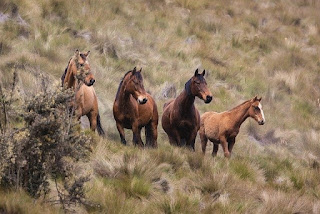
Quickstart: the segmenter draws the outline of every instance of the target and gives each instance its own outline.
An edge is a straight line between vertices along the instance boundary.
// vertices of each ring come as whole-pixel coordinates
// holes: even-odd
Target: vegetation
[[[135,1],[113,0],[66,1],[58,0],[2,0],[0,4],[0,159],[0,213],[56,213],[68,210],[80,213],[306,213],[320,213],[320,184],[318,179],[320,170],[320,28],[320,3],[313,0],[216,1],[204,0],[145,0]],[[245,122],[238,135],[232,158],[227,161],[219,150],[217,158],[211,158],[212,144],[208,146],[206,155],[202,157],[198,138],[196,144],[196,152],[170,146],[167,137],[159,124],[158,148],[142,150],[131,145],[122,147],[112,114],[112,106],[119,82],[124,73],[136,66],[141,67],[146,90],[150,92],[157,103],[160,117],[164,102],[180,92],[196,68],[206,69],[206,79],[214,98],[208,106],[196,98],[196,105],[200,112],[227,110],[256,95],[262,96],[262,103],[267,123],[260,127],[253,119]],[[86,130],[86,121],[82,121],[85,131],[80,131],[79,125],[71,119],[66,103],[72,94],[60,91],[60,78],[75,49],[91,51],[89,59],[97,81],[94,86],[98,97],[102,124],[106,131],[107,139],[102,139]],[[127,139],[132,139],[131,131],[126,131]],[[35,177],[27,176],[27,172],[34,172]],[[62,132],[67,126],[71,127],[68,132]]]

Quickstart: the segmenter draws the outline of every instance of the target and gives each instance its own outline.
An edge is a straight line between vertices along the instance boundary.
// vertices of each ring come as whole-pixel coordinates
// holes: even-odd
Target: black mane
[[[120,92],[120,89],[123,83],[123,81],[128,74],[132,72],[132,70],[131,70],[127,72],[121,80],[117,91],[115,100],[117,100]],[[134,75],[136,76],[138,80],[142,80],[142,76],[140,72],[136,72]]]
[[[191,95],[191,88],[190,87],[191,83],[191,79],[189,79],[185,84],[185,89],[187,93],[187,95]]]
[[[120,89],[123,83],[124,78],[131,72],[133,71],[131,70],[127,72],[126,73],[122,79],[121,80],[116,94],[116,98],[115,98],[117,101],[120,91]]]
[[[66,67],[64,72],[61,78],[62,84],[61,84],[63,88],[64,84],[64,82],[67,71],[72,58],[71,58],[68,63],[67,67]]]

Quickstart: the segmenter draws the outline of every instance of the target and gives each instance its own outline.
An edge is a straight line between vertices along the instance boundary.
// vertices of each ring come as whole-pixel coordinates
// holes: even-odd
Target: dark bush
[[[46,195],[49,190],[49,179],[62,181],[65,188],[63,192],[67,192],[64,197],[60,197],[60,202],[81,202],[84,197],[83,185],[88,179],[88,177],[82,177],[75,179],[74,166],[78,160],[86,160],[91,149],[90,145],[92,141],[90,137],[81,132],[79,123],[73,115],[73,111],[67,106],[74,97],[73,91],[63,91],[59,90],[51,92],[42,92],[37,94],[22,105],[20,113],[17,112],[18,116],[22,118],[21,124],[11,124],[10,128],[4,128],[8,122],[5,108],[9,109],[9,105],[8,96],[1,92],[1,113],[3,114],[0,119],[1,128],[0,145],[0,183],[3,188],[22,188],[32,196],[36,198],[42,195]],[[58,191],[58,185],[56,187]]]

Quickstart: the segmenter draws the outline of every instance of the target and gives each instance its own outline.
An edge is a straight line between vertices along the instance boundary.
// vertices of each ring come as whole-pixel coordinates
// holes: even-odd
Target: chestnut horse
[[[164,105],[164,111],[162,117],[162,126],[169,138],[169,141],[171,145],[183,146],[186,145],[194,150],[195,139],[198,131],[200,127],[200,116],[198,111],[195,107],[194,103],[196,95],[206,103],[210,103],[212,99],[212,95],[207,86],[206,81],[204,77],[205,73],[205,69],[200,75],[197,68],[193,77],[185,84],[185,88],[180,94],[177,98],[168,102]]]
[[[143,83],[143,79],[141,73],[141,69],[137,72],[136,67],[131,71],[128,71],[124,76],[120,83],[116,96],[113,107],[113,113],[117,128],[119,132],[122,144],[126,145],[125,135],[124,128],[128,129],[132,129],[133,133],[133,140],[134,144],[143,147],[144,145],[141,139],[141,131],[142,127],[145,127],[146,142],[145,146],[157,147],[157,137],[158,115],[157,107],[155,102],[150,94],[146,93]]]
[[[96,94],[94,89],[92,85],[96,82],[91,71],[89,63],[87,59],[90,52],[81,53],[76,49],[75,55],[70,59],[66,69],[62,77],[61,76],[62,83],[62,87],[67,88],[65,89],[72,88],[75,92],[75,102],[71,102],[71,107],[75,109],[75,114],[78,119],[82,116],[86,115],[90,122],[90,126],[91,130],[95,131],[97,129],[99,135],[105,135],[105,134],[100,121],[100,117],[98,107],[98,102]]]
[[[221,144],[224,152],[224,156],[230,158],[233,147],[235,143],[235,139],[239,131],[241,125],[249,116],[257,121],[259,125],[263,125],[265,122],[264,114],[262,108],[262,106],[260,102],[262,98],[258,99],[256,95],[255,97],[251,99],[246,101],[238,106],[228,111],[223,112],[219,113],[215,112],[208,112],[204,113],[201,117],[200,131],[199,132],[202,146],[202,150],[205,155],[208,138],[214,144],[212,156],[216,156],[218,151],[218,144]]]

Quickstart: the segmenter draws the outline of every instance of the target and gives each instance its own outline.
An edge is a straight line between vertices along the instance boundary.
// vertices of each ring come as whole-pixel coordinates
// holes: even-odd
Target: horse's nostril
[[[94,81],[96,80],[92,79],[89,81],[93,84],[96,82]]]
[[[143,103],[145,103],[149,100],[146,98],[145,98],[143,99]]]
[[[206,97],[206,101],[204,102],[209,103],[212,101],[212,96],[207,95]]]

